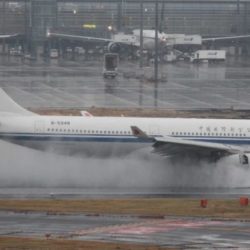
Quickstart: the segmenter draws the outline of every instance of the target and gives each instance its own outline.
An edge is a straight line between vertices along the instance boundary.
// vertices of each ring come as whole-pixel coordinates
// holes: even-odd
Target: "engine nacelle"
[[[119,43],[111,42],[107,45],[109,46],[107,47],[109,52],[114,53],[119,53],[121,49],[121,45]]]
[[[249,155],[245,154],[239,154],[239,158],[240,164],[245,165],[249,165]]]

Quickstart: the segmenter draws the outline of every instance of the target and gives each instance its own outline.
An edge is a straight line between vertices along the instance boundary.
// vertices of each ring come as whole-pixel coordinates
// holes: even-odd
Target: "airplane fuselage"
[[[210,119],[170,118],[146,118],[124,117],[83,117],[61,116],[15,116],[2,116],[0,120],[0,138],[10,142],[30,147],[44,150],[48,149],[65,152],[66,151],[91,154],[96,155],[104,155],[114,153],[126,153],[141,148],[151,146],[153,141],[150,137],[154,138],[167,136],[191,140],[219,143],[224,143],[234,145],[242,145],[246,146],[250,145],[250,121],[244,120]],[[147,134],[150,138],[141,138],[136,136],[132,133],[131,126],[137,126]]]

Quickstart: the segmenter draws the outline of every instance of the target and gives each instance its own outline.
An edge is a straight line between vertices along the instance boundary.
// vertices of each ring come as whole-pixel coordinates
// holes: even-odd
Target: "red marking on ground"
[[[157,233],[162,232],[167,232],[172,231],[177,229],[181,229],[198,228],[206,226],[221,225],[222,223],[223,222],[207,221],[197,221],[175,220],[164,220],[158,221],[152,220],[150,221],[146,221],[141,223],[125,225],[118,226],[102,227],[86,230],[81,230],[76,232],[76,235],[85,235],[98,233],[115,234],[135,234],[140,235]]]
[[[167,232],[178,229],[185,228],[197,228],[205,226],[216,225],[221,224],[217,222],[212,222],[206,221],[202,222],[180,221],[162,221],[164,222],[155,223],[151,224],[151,223],[144,225],[138,225],[132,226],[134,225],[126,226],[122,226],[113,230],[112,229],[107,231],[108,233],[117,234],[151,234],[161,232]]]

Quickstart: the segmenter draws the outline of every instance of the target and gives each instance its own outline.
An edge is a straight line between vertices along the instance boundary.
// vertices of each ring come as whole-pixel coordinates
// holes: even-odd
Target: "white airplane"
[[[72,117],[73,116],[42,116],[29,111],[23,108],[16,103],[0,88],[0,139],[13,143],[41,150],[52,149],[54,150],[86,153],[90,153],[94,155],[112,153],[119,153],[130,152],[140,148],[152,146],[154,152],[174,159],[181,160],[189,158],[197,160],[198,159],[212,161],[216,161],[223,157],[231,155],[238,155],[242,164],[248,164],[248,159],[250,151],[250,120],[210,119],[172,118],[147,118],[125,117],[95,117],[88,115]]]
[[[123,46],[131,46],[139,48],[140,46],[140,29],[136,29],[132,31],[132,34],[126,34],[122,32],[116,33],[118,34],[113,34],[111,38],[101,38],[89,36],[78,35],[70,34],[59,32],[47,31],[47,36],[48,38],[53,37],[57,37],[67,39],[73,39],[75,40],[86,41],[103,42],[108,44],[107,48],[109,52],[111,52],[115,53],[119,51],[122,45]],[[155,49],[155,30],[143,30],[143,48],[146,50],[151,50]],[[158,32],[158,40],[160,45],[166,45],[166,41],[167,35],[163,32]]]

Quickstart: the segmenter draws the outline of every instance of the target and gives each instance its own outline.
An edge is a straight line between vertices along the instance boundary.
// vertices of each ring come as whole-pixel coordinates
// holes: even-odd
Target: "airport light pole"
[[[156,0],[155,5],[155,52],[154,69],[155,69],[154,72],[154,79],[156,83],[158,80],[158,53],[159,55],[158,50],[158,29],[159,25],[158,20],[158,0]]]
[[[6,19],[6,1],[4,0],[2,4],[3,7],[2,8],[3,15],[2,16],[2,33],[5,34],[6,30],[5,31]],[[5,53],[5,48],[6,50],[5,45],[5,39],[3,39],[2,48],[2,52]]]
[[[158,105],[157,101],[158,97],[158,53],[159,55],[158,49],[159,51],[158,44],[158,30],[159,26],[158,13],[158,0],[156,0],[155,3],[155,49],[154,66],[154,81],[155,85],[154,96],[154,106],[157,107]]]
[[[236,6],[237,10],[237,17],[236,21],[237,19],[236,30],[236,35],[238,35],[242,32],[240,32],[241,27],[240,20],[241,19],[240,14],[240,0],[237,0]],[[236,54],[239,55],[239,41],[237,38],[236,43]]]
[[[141,0],[140,3],[140,68],[142,71],[143,65],[143,32],[144,26],[143,22],[144,16],[143,4],[143,0]]]
[[[143,6],[144,8],[143,1],[144,0],[141,0],[140,3],[140,85],[139,104],[141,107],[142,103],[142,85],[144,76],[143,67],[143,36],[144,22],[143,24],[144,18],[144,11]]]

